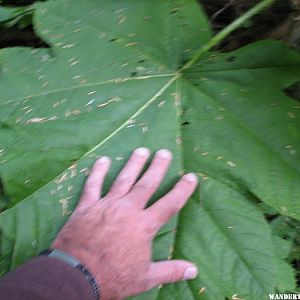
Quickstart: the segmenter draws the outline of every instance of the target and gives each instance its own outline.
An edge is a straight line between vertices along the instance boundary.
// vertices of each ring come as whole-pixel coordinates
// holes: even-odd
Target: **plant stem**
[[[218,44],[227,37],[230,33],[234,31],[240,27],[255,15],[259,13],[270,6],[274,2],[277,0],[263,0],[248,11],[244,14],[235,20],[230,24],[223,29],[209,40],[208,43],[201,48],[199,50],[180,70],[181,71],[190,67],[205,53]]]

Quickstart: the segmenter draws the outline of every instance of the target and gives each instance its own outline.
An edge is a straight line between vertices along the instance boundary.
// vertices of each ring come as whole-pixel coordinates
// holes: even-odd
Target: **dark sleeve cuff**
[[[18,300],[72,300],[94,300],[95,297],[91,286],[81,271],[73,267],[62,261],[49,257],[41,257],[34,258],[34,259],[25,264],[14,271],[8,274],[0,280],[0,291],[1,299]]]

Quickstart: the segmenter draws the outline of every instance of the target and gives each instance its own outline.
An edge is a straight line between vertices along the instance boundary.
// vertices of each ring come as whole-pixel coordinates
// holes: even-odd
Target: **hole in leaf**
[[[190,124],[190,122],[186,121],[182,123],[182,126],[185,126]]]
[[[236,60],[236,57],[235,56],[231,56],[227,58],[226,57],[226,62],[232,62]]]
[[[266,218],[268,222],[270,222],[276,219],[279,215],[277,214],[272,214],[268,215],[270,214],[265,214],[265,218]]]
[[[137,62],[139,63],[144,63],[145,61],[146,60],[142,59]]]
[[[135,77],[137,74],[137,72],[131,72],[131,77]]]
[[[284,88],[284,92],[290,97],[293,98],[298,101],[300,102],[300,81],[297,82],[285,89]]]
[[[113,38],[109,40],[109,42],[113,42],[118,40],[115,38]]]

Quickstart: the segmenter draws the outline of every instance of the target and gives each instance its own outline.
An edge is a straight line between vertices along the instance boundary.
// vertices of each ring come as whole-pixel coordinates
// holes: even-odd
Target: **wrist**
[[[95,298],[95,300],[100,300],[100,290],[99,286],[96,281],[95,278],[88,268],[76,257],[69,253],[60,249],[55,248],[51,248],[44,251],[40,254],[46,256],[62,261],[67,264],[80,271],[87,281],[91,287],[93,291]]]

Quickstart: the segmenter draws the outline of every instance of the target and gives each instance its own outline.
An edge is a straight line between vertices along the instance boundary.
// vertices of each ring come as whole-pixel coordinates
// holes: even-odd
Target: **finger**
[[[111,163],[111,161],[109,157],[104,156],[102,157],[96,161],[92,168],[91,172],[86,181],[80,201],[76,209],[77,210],[85,209],[86,208],[98,201],[100,197],[103,184],[106,175],[110,167]]]
[[[150,165],[148,169],[138,182],[134,185],[131,191],[129,192],[128,197],[131,201],[135,203],[139,208],[143,208],[147,202],[157,189],[162,181],[166,173],[172,159],[172,153],[168,150],[162,149],[157,152]]]
[[[169,261],[165,261],[152,263],[150,269],[149,280],[149,284],[150,288],[163,284],[172,283],[183,280],[188,280],[196,278],[198,274],[198,271],[196,266],[190,262],[183,260],[171,260]]]
[[[132,154],[130,158],[115,180],[106,197],[118,198],[124,196],[131,188],[136,181],[140,173],[143,169],[150,155],[150,150],[146,148],[137,148]]]
[[[180,211],[194,191],[197,185],[198,180],[196,174],[190,173],[183,176],[177,183],[170,192],[169,192],[158,201],[151,206],[147,209],[148,215],[153,221],[154,227],[156,227],[156,231],[166,223],[168,222],[170,218]]]

